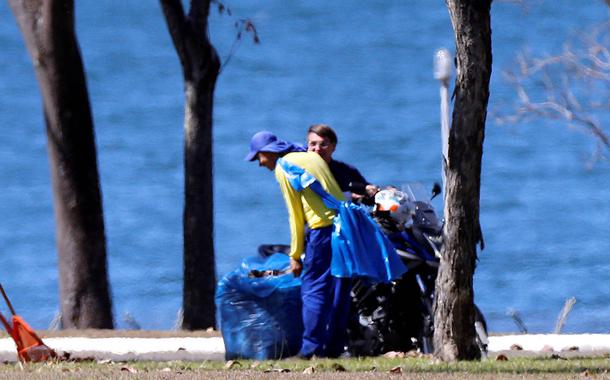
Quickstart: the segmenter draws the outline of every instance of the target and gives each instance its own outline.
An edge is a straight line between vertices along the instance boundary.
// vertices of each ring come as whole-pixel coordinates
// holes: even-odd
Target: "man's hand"
[[[290,260],[290,269],[295,277],[299,277],[302,271],[302,264],[300,260],[297,260],[291,257]]]
[[[377,185],[368,184],[370,185],[366,185],[366,191],[368,196],[373,197],[374,197],[376,193],[380,191],[379,187],[375,186]]]

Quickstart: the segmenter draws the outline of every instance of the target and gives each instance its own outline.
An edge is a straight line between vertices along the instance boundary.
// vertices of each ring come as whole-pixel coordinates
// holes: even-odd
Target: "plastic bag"
[[[358,205],[351,202],[341,202],[334,220],[334,228],[332,236],[332,251],[331,272],[334,277],[365,277],[375,283],[387,282],[400,277],[408,270],[398,256],[393,245],[370,216],[364,206]]]
[[[331,272],[334,277],[364,277],[375,283],[389,282],[402,276],[408,270],[398,256],[393,245],[383,233],[377,224],[370,216],[368,212],[363,206],[348,202],[340,201],[327,192],[315,177],[300,167],[281,158],[276,162],[282,169],[291,186],[298,192],[308,187],[320,196],[325,205],[337,212],[334,221],[334,230],[332,236],[332,251]]]
[[[266,258],[257,256],[246,258],[238,268],[224,276],[218,283],[215,299],[220,327],[225,346],[225,360],[240,358],[261,360],[287,358],[298,353],[302,340],[303,327],[301,310],[300,279],[294,277],[292,273],[274,275],[287,270],[290,266],[289,256],[277,253]]]

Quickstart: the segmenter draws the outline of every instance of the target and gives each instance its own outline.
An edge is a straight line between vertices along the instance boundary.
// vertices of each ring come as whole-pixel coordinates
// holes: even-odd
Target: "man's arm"
[[[377,186],[368,182],[360,172],[353,166],[344,162],[336,160],[332,160],[329,166],[334,176],[337,180],[342,190],[346,196],[346,198],[361,199],[363,195],[373,196],[378,190]],[[359,184],[365,186],[366,194],[357,194],[352,192],[350,188],[350,183]]]
[[[294,190],[286,178],[281,168],[276,168],[276,178],[278,182],[287,207],[289,219],[291,240],[291,249],[289,255],[291,259],[291,269],[295,276],[299,276],[302,270],[302,266],[300,258],[304,248],[304,236],[305,218],[300,193]]]

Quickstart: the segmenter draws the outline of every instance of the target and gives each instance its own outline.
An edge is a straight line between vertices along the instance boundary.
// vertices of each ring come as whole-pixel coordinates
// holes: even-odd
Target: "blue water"
[[[429,185],[440,179],[440,148],[437,83],[432,76],[432,56],[437,47],[453,48],[452,30],[444,2],[379,0],[356,3],[352,1],[229,1],[233,17],[212,12],[210,36],[225,60],[234,41],[235,18],[252,17],[263,43],[255,46],[246,35],[217,82],[214,133],[217,274],[225,274],[263,243],[285,243],[289,241],[285,208],[271,173],[243,160],[251,134],[262,129],[272,130],[284,138],[303,141],[308,125],[318,122],[330,123],[340,135],[336,157],[356,165],[369,180],[380,185],[419,180]],[[94,117],[106,223],[109,269],[117,326],[125,329],[124,314],[129,313],[146,329],[172,329],[181,302],[183,173],[182,158],[183,87],[180,67],[157,2],[101,1],[77,3],[77,30],[86,67]],[[476,301],[486,315],[492,331],[518,331],[506,311],[517,309],[530,331],[550,332],[566,298],[574,296],[578,300],[564,327],[567,332],[610,332],[610,260],[610,163],[605,160],[587,168],[596,143],[588,135],[559,123],[531,122],[514,126],[496,125],[489,116],[485,139],[481,197],[481,221],[486,243],[475,274]],[[36,328],[46,328],[58,310],[58,278],[52,198],[40,97],[32,66],[7,2],[0,2],[0,280],[13,299],[14,307]],[[564,39],[608,18],[608,11],[602,1],[533,1],[527,10],[505,2],[494,2],[492,13],[494,61],[489,112],[500,109],[513,93],[500,74],[513,63],[514,54],[525,47],[545,55],[559,52]]]

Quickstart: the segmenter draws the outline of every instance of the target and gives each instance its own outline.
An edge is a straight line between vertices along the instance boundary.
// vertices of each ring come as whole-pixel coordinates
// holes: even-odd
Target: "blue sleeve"
[[[356,168],[351,165],[345,163],[337,160],[332,160],[329,165],[330,168],[333,175],[337,181],[342,191],[349,191],[349,183],[352,182],[357,183],[361,183],[367,186],[369,183],[361,174]]]

